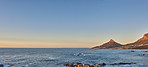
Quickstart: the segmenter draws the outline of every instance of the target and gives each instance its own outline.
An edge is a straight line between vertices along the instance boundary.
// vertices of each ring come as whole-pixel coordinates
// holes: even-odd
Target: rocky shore
[[[91,65],[93,64],[88,64],[76,62],[71,62],[73,63],[70,63],[62,64],[67,67],[105,67],[107,65],[114,66],[127,65],[133,65],[138,63],[129,62],[131,63],[126,62],[128,63],[123,62],[117,63],[108,64],[104,63],[95,64]],[[148,50],[143,50],[140,52],[146,52],[143,54],[140,55],[142,56],[148,56],[147,51],[148,53]],[[135,50],[131,50],[130,52],[137,52]],[[80,54],[79,52],[78,56]],[[146,64],[146,66],[147,66],[147,65]]]
[[[117,63],[109,64],[103,63],[91,65],[89,64],[85,64],[77,62],[74,62],[70,63],[64,64],[64,66],[69,67],[103,67],[107,65],[113,65],[111,66],[116,65],[126,65],[137,64],[135,63]]]
[[[0,64],[0,67],[12,67],[14,65],[10,64]]]

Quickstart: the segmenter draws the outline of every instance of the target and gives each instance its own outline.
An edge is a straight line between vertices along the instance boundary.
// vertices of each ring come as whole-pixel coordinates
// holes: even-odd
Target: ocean
[[[148,52],[140,52],[143,50],[133,50],[136,52],[131,52],[131,50],[119,49],[97,49],[79,48],[0,48],[0,64],[3,64],[4,66],[5,67],[66,67],[63,64],[69,63],[76,62],[93,65],[94,64],[104,63],[107,64],[103,67],[148,67],[148,56],[144,56],[141,54],[148,54]],[[117,63],[135,63],[137,64],[133,64],[115,65],[110,65]]]

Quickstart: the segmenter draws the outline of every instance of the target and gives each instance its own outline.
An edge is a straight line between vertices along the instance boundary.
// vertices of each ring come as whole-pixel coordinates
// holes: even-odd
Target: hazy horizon
[[[89,48],[98,45],[100,45],[112,39],[119,43],[124,44],[134,42],[143,36],[143,34],[148,33],[148,12],[148,5],[148,1],[146,0],[92,0],[94,1],[86,0],[43,0],[45,1],[37,0],[1,0],[0,3],[0,48]]]

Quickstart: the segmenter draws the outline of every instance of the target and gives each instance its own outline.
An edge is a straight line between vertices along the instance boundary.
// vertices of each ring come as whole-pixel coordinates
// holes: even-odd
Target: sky
[[[100,45],[112,39],[119,43],[124,44],[130,43],[135,41],[141,37],[144,35],[142,34],[148,33],[148,0],[0,0],[0,48],[89,48],[98,45]]]

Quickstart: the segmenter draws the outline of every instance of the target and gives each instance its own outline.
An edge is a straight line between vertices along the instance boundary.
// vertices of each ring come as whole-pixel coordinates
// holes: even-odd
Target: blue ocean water
[[[148,56],[144,56],[141,54],[148,54],[148,52],[140,52],[143,50],[135,50],[135,52],[130,52],[131,50],[112,49],[97,49],[79,48],[0,48],[0,64],[2,64],[6,67],[65,67],[62,65],[66,63],[77,62],[87,64],[95,64],[104,63],[108,64],[104,67],[148,67]],[[137,64],[125,65],[111,65],[109,64],[119,63],[121,62],[126,63],[135,63]],[[80,53],[82,54],[80,56],[76,56]]]

